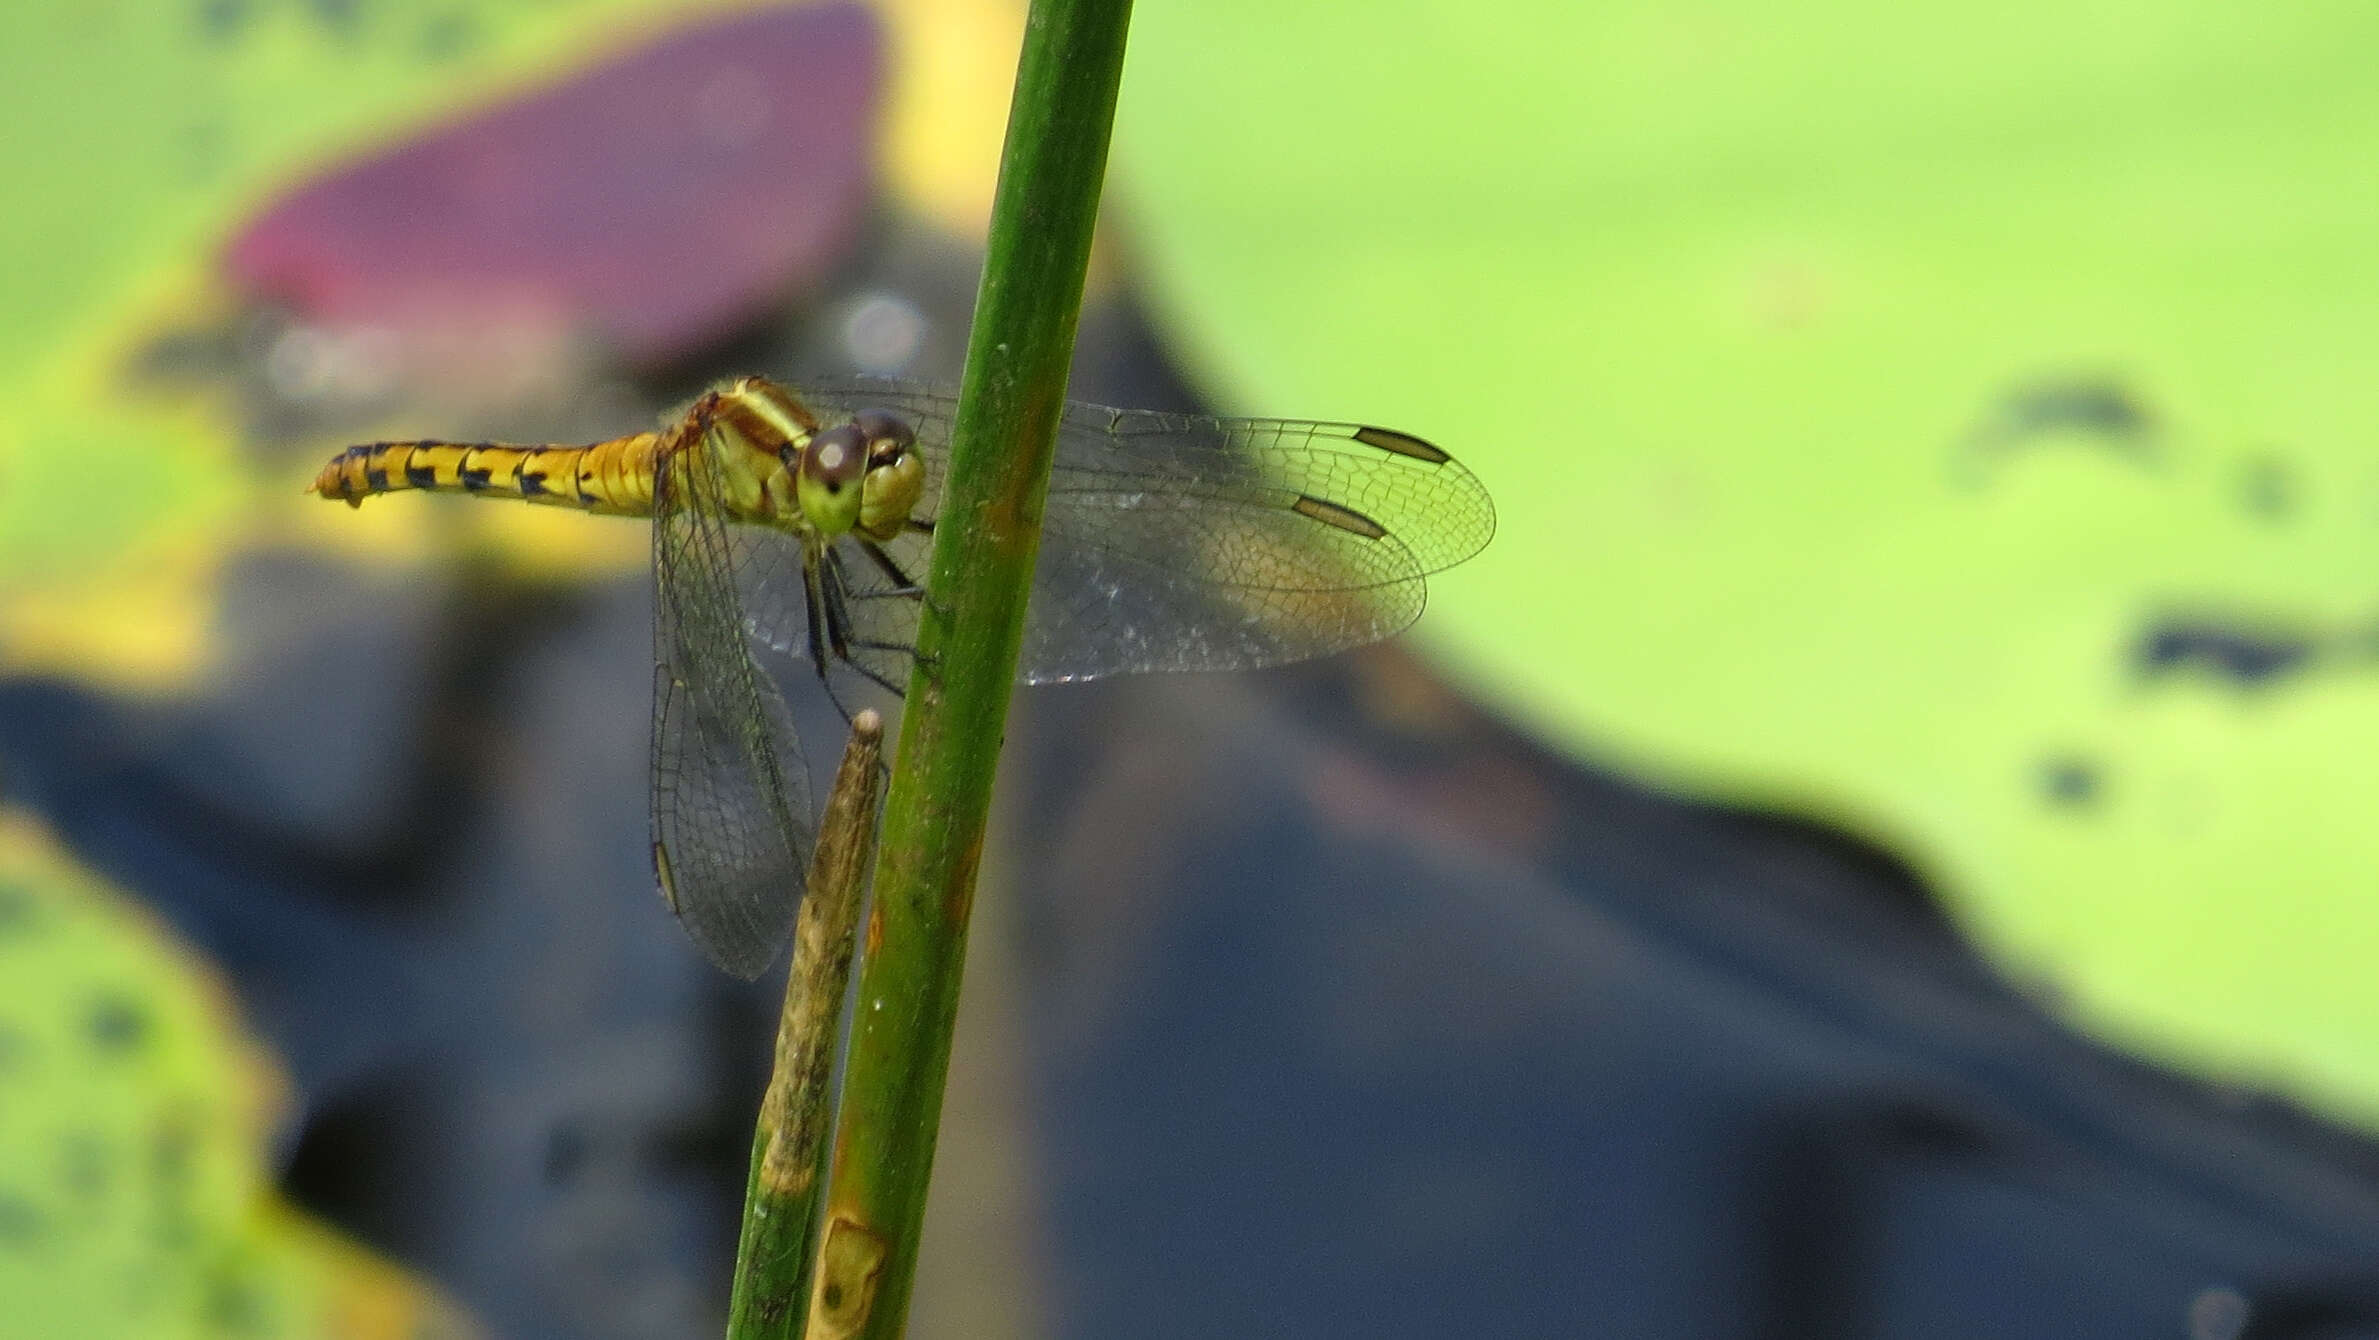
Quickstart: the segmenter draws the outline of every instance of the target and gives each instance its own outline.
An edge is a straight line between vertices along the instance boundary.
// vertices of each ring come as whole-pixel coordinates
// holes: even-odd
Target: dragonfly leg
[[[873,667],[851,656],[851,650],[888,652],[900,655],[913,655],[912,649],[898,644],[852,638],[845,577],[839,551],[830,548],[813,578],[824,612],[828,639],[836,657],[874,683],[897,696],[904,696],[903,689]]]
[[[883,566],[896,583],[896,590],[869,594],[873,595],[893,595],[930,602],[930,596],[921,584],[907,577],[889,555],[879,551],[875,544],[862,538],[862,542],[876,561]],[[912,516],[906,520],[907,530],[933,536],[936,528],[936,520]],[[931,664],[933,657],[919,657],[921,662]]]
[[[831,672],[830,654],[835,662],[849,663],[848,651],[837,616],[841,608],[830,594],[822,561],[806,562],[804,571],[814,671],[829,700],[848,725],[855,713],[843,700]]]
[[[893,584],[891,589],[859,593],[853,599],[897,598],[923,600],[927,596],[924,586],[908,575],[893,557],[873,541],[859,536],[859,542],[863,550]],[[933,658],[924,656],[912,646],[862,643],[854,642],[853,645],[869,649],[895,652],[931,666]],[[912,526],[930,531],[932,523],[911,521]]]
[[[804,559],[804,579],[806,590],[805,617],[808,651],[814,669],[823,684],[826,680],[827,664],[827,645],[822,621],[824,610],[816,562],[806,553]]]
[[[864,537],[858,537],[861,548],[893,585],[887,590],[861,593],[858,598],[898,597],[903,598],[921,598],[925,592],[923,586],[905,572],[894,559],[875,542]]]

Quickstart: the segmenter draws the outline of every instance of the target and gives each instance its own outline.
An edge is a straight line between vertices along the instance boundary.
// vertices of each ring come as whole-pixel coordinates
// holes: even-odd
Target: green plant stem
[[[1035,0],[1029,10],[969,347],[907,706],[889,795],[847,1076],[837,1126],[814,1334],[898,1337],[905,1322],[950,1050],[968,923],[997,756],[1015,670],[1124,54],[1129,0]]]
[[[770,1079],[755,1135],[730,1310],[728,1340],[777,1340],[801,1335],[807,1325],[820,1205],[827,1174],[827,1102],[866,875],[874,851],[883,721],[872,709],[854,717],[849,738],[823,817],[800,911]]]

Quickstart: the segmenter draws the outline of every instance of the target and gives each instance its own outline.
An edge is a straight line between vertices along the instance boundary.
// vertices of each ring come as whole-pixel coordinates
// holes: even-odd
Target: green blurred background
[[[1166,325],[1232,402],[1371,414],[1457,444],[1496,488],[1502,527],[1490,553],[1439,583],[1428,635],[1474,685],[1566,746],[1688,790],[1816,814],[1885,843],[1918,866],[2007,971],[2127,1046],[2213,1074],[2283,1088],[2360,1119],[2379,1114],[2379,882],[2364,773],[2379,741],[2379,469],[2368,358],[2379,333],[2379,176],[2368,169],[2379,109],[2363,60],[2379,30],[2367,5],[2111,4],[1947,8],[1882,5],[1216,5],[1142,6],[1118,147],[1118,196]],[[2052,416],[2026,433],[2020,407],[2074,386],[2121,396],[2142,426],[2113,434]],[[2176,628],[2272,646],[2285,665],[2244,675],[2219,654],[2157,655]]]

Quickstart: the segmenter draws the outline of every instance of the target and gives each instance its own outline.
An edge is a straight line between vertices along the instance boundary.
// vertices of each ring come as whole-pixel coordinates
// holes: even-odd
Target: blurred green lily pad
[[[182,395],[146,394],[127,373],[156,331],[223,318],[209,269],[222,238],[272,192],[338,155],[511,90],[634,37],[622,17],[657,10],[650,0],[473,0],[400,7],[219,2],[167,6],[11,6],[0,23],[0,117],[27,131],[0,142],[0,161],[18,206],[0,215],[0,247],[16,260],[0,273],[0,662],[158,685],[188,671],[201,652],[207,585],[225,548],[258,532],[251,513],[264,489],[294,496],[298,478],[263,480],[241,453],[232,414]]]
[[[2378,829],[2366,816],[2379,715],[2378,183],[2369,166],[2379,95],[2366,70],[2379,22],[2370,6],[2107,3],[1947,9],[1844,0],[1798,6],[1415,1],[1309,6],[1152,0],[1139,6],[1116,151],[1117,191],[1164,323],[1233,410],[1348,416],[1419,431],[1471,461],[1496,493],[1503,524],[1486,556],[1436,582],[1425,634],[1480,689],[1578,752],[1693,790],[1839,820],[1911,856],[2015,975],[2053,990],[2082,1021],[2156,1054],[2379,1118]]]
[[[30,1336],[434,1337],[475,1333],[460,1313],[419,1282],[277,1201],[263,1157],[278,1098],[278,1079],[259,1047],[239,1033],[224,991],[138,909],[85,874],[27,819],[0,813],[0,1298],[7,1299],[6,1333]]]

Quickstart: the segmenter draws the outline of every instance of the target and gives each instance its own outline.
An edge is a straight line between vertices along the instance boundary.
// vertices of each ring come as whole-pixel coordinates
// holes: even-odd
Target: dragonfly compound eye
[[[800,510],[809,525],[830,538],[849,532],[859,520],[867,458],[865,445],[857,426],[845,424],[814,433],[802,449],[795,477],[795,491]]]
[[[868,462],[857,529],[868,538],[887,543],[902,534],[922,496],[926,473],[924,456],[915,447],[915,430],[900,416],[875,408],[856,412],[852,424],[867,440]]]
[[[892,464],[913,451],[915,443],[915,431],[906,420],[891,412],[879,409],[861,409],[854,414],[853,423],[865,440],[871,468]]]
[[[838,493],[860,480],[867,466],[867,450],[858,425],[842,425],[813,434],[801,452],[799,477],[829,494]]]

